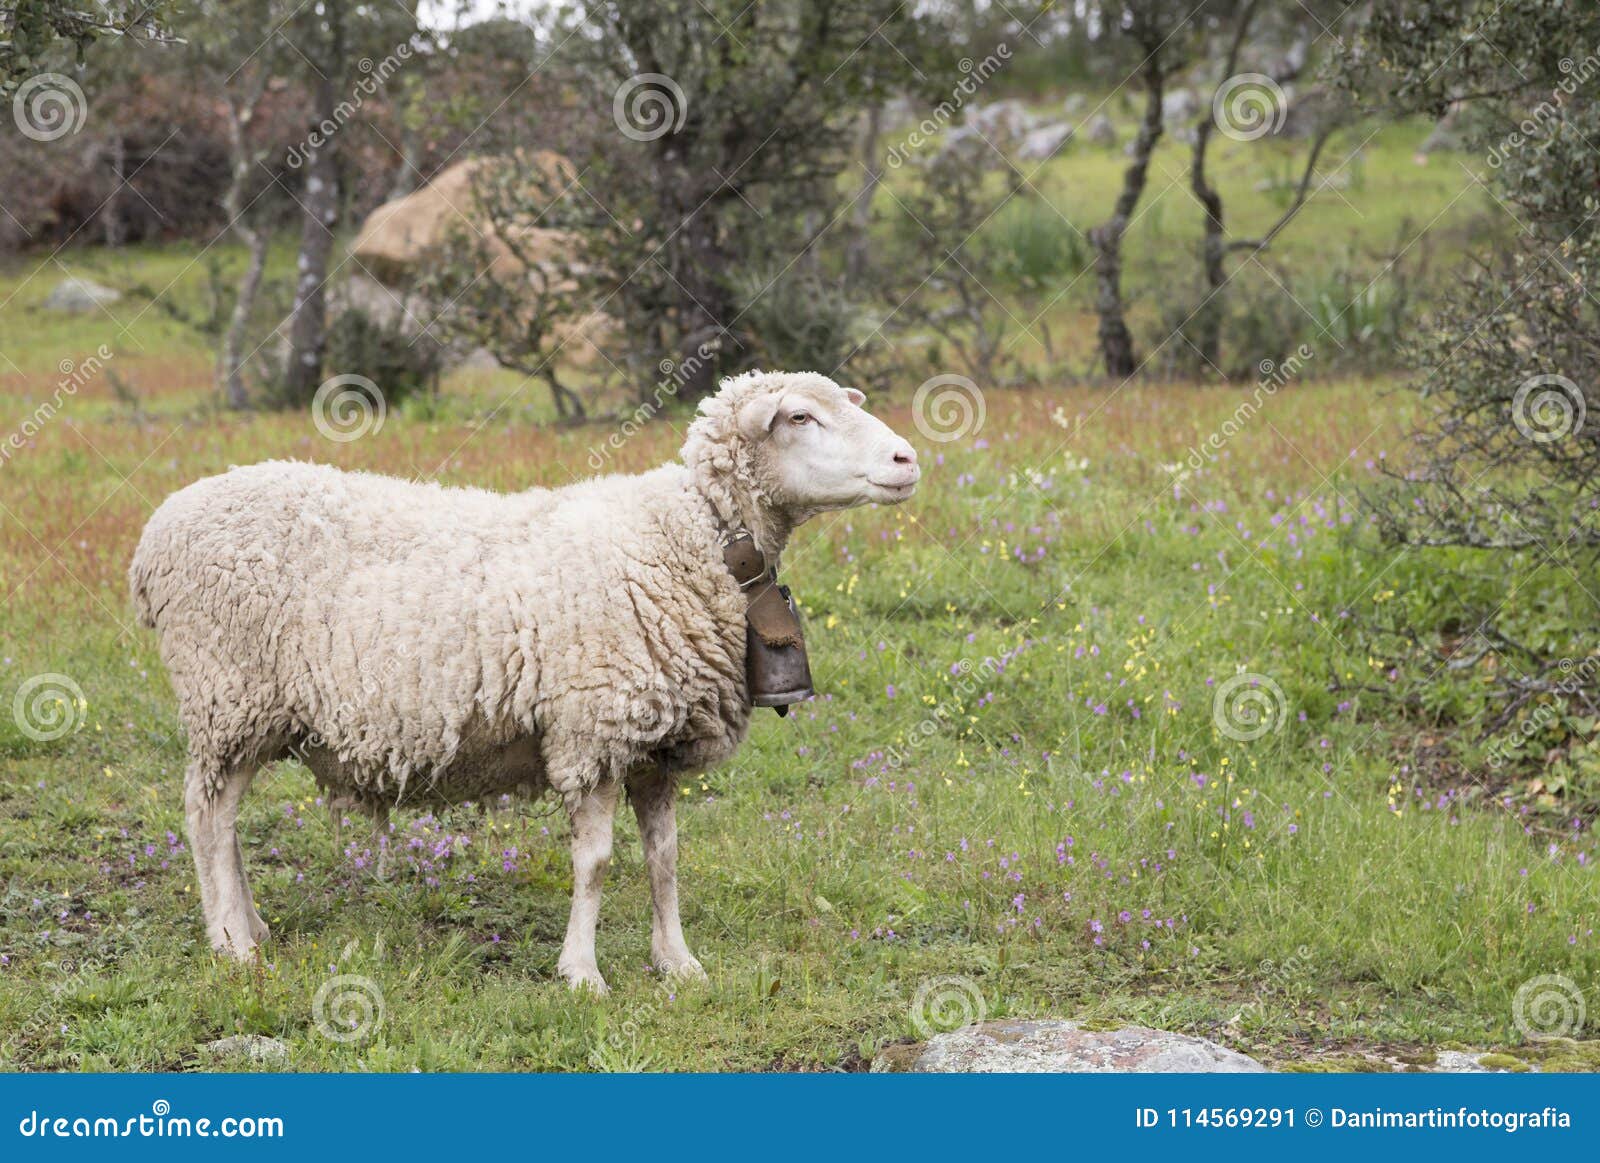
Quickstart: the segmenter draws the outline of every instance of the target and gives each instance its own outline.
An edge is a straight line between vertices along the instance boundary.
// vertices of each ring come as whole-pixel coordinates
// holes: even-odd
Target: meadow
[[[1368,629],[1387,604],[1436,599],[1462,559],[1384,547],[1359,498],[1403,447],[1416,402],[1394,379],[1304,373],[1277,389],[1137,383],[991,391],[954,440],[913,413],[908,389],[870,404],[920,448],[927,474],[912,503],[821,518],[797,534],[784,568],[804,610],[819,697],[786,719],[761,712],[738,759],[681,789],[684,925],[710,983],[663,984],[648,966],[648,897],[633,820],[623,812],[598,943],[611,998],[574,997],[554,976],[571,878],[563,821],[550,803],[495,802],[393,820],[394,865],[380,878],[366,833],[329,811],[303,767],[283,763],[255,783],[240,826],[256,898],[275,935],[258,965],[227,964],[207,950],[181,814],[182,740],[152,634],[134,625],[123,576],[142,522],[167,493],[233,464],[284,456],[509,490],[646,467],[675,455],[687,414],[676,410],[613,446],[614,425],[545,428],[540,390],[503,374],[453,378],[440,401],[391,411],[381,428],[349,444],[326,440],[308,415],[220,413],[208,404],[209,360],[195,336],[136,298],[70,321],[42,315],[36,304],[61,273],[118,273],[198,297],[203,255],[176,245],[106,256],[74,251],[3,272],[0,429],[28,433],[0,462],[0,1060],[5,1069],[168,1070],[246,1066],[203,1049],[233,1033],[280,1039],[296,1070],[849,1070],[866,1068],[886,1047],[975,1016],[1061,1015],[1097,1024],[1140,1023],[1209,1036],[1281,1066],[1358,1067],[1386,1054],[1424,1061],[1441,1046],[1499,1048],[1550,1067],[1595,1065],[1593,1045],[1529,1042],[1528,1006],[1550,974],[1585,983],[1600,973],[1594,840],[1587,827],[1487,769],[1431,762],[1439,728],[1400,711]],[[1373,145],[1394,180],[1358,182],[1310,207],[1288,257],[1313,267],[1355,216],[1397,226],[1415,210],[1458,247],[1474,184],[1450,158],[1413,166],[1414,127]],[[1056,161],[1039,184],[1079,220],[1116,178],[1116,153]],[[1161,189],[1135,230],[1170,231],[1194,212],[1181,188]],[[103,342],[113,353],[39,420],[38,408]],[[1241,197],[1241,230],[1272,217],[1271,197]],[[1083,285],[1057,307],[1071,332],[1088,304]],[[1141,271],[1146,312],[1161,272]]]
[[[391,421],[363,441],[333,446],[299,415],[190,424],[58,418],[0,472],[3,683],[8,702],[32,675],[66,675],[82,695],[46,742],[1,719],[0,1019],[5,1064],[14,1068],[181,1069],[206,1064],[200,1045],[233,1032],[279,1037],[302,1069],[839,1069],[960,1013],[1061,1014],[1201,1032],[1282,1062],[1366,1047],[1517,1044],[1516,991],[1543,973],[1588,980],[1599,965],[1592,838],[1546,826],[1514,801],[1431,784],[1411,768],[1355,624],[1435,568],[1373,544],[1354,494],[1390,450],[1405,409],[1376,382],[1340,382],[1283,389],[1200,472],[1173,471],[1245,398],[1239,390],[1132,386],[991,395],[981,430],[925,450],[929,472],[914,503],[824,518],[798,536],[785,570],[805,606],[820,698],[786,720],[762,714],[737,761],[682,789],[686,928],[712,979],[708,987],[663,986],[647,967],[647,895],[632,820],[623,823],[599,944],[614,996],[576,1000],[553,977],[570,876],[562,823],[547,804],[493,803],[394,821],[398,866],[378,879],[361,829],[340,828],[302,768],[283,764],[254,787],[241,825],[256,892],[275,935],[264,963],[245,969],[214,960],[205,947],[181,817],[182,742],[152,637],[131,624],[122,571],[150,504],[187,481],[239,461],[286,454],[511,489],[585,474],[590,432]],[[312,1014],[319,989],[354,975],[375,986],[383,1022],[346,1042]],[[651,426],[615,454],[618,469],[642,467],[674,453],[677,421]],[[883,409],[890,424],[917,431],[902,403]]]

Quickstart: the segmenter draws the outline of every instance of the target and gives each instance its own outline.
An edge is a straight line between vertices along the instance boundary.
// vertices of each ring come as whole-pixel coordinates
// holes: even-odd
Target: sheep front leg
[[[638,820],[653,902],[652,961],[659,971],[671,978],[705,980],[705,970],[686,945],[680,918],[676,870],[678,848],[674,796],[677,781],[662,777],[639,777],[629,783],[629,794]]]
[[[569,810],[574,886],[569,922],[557,970],[573,989],[588,988],[598,995],[605,995],[609,989],[598,969],[595,950],[595,938],[604,878],[612,855],[613,823],[620,792],[618,781],[603,781],[592,789],[569,797]]]

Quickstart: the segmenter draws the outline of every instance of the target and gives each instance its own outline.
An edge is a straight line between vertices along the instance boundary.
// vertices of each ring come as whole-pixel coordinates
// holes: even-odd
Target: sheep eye
[[[797,412],[790,415],[790,423],[797,426],[802,426],[813,421],[813,417],[809,414],[804,412]]]

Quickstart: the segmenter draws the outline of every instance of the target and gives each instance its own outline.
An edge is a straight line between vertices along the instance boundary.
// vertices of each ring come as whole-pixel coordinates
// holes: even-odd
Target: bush
[[[335,374],[360,374],[377,383],[388,405],[394,406],[411,396],[433,393],[437,390],[443,355],[440,345],[427,334],[409,334],[397,326],[381,322],[362,309],[352,307],[338,316],[329,327],[326,359],[328,368]]]
[[[1062,284],[1088,268],[1091,259],[1086,238],[1043,199],[1019,196],[1012,199],[979,236],[978,245],[987,252],[989,264],[1006,284],[1019,290],[1037,290]]]
[[[821,276],[792,269],[786,272],[758,270],[737,279],[743,320],[754,343],[753,363],[772,368],[811,369],[827,374],[842,366],[873,330],[861,304],[854,301],[841,284]]]

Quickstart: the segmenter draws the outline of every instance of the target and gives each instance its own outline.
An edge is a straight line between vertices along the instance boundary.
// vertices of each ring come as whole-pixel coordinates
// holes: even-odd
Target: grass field
[[[1546,826],[1515,801],[1427,783],[1414,772],[1358,629],[1366,612],[1425,584],[1440,567],[1376,547],[1354,495],[1394,444],[1408,406],[1381,383],[1337,382],[1281,390],[1199,473],[1173,470],[1247,398],[1244,390],[1173,387],[990,394],[981,430],[942,445],[914,435],[929,470],[914,502],[823,519],[798,534],[786,571],[806,609],[820,699],[784,721],[762,713],[737,761],[682,789],[686,927],[711,984],[673,989],[648,970],[648,896],[631,818],[623,821],[598,944],[613,997],[577,999],[553,978],[570,877],[562,822],[548,804],[494,803],[395,821],[400,867],[377,879],[359,829],[339,829],[302,768],[284,764],[255,784],[241,827],[256,894],[275,936],[261,965],[240,969],[210,956],[181,823],[182,740],[151,635],[133,626],[122,575],[143,519],[165,493],[231,463],[286,455],[511,489],[581,476],[604,429],[544,432],[520,423],[429,423],[396,416],[362,441],[330,444],[303,415],[136,422],[73,400],[0,469],[0,691],[8,711],[30,678],[50,674],[68,702],[27,701],[56,728],[27,734],[14,714],[0,715],[0,1065],[31,1069],[185,1069],[209,1065],[200,1045],[239,1031],[283,1039],[298,1069],[831,1069],[860,1067],[883,1045],[960,1016],[1051,1013],[1200,1032],[1282,1063],[1353,1048],[1518,1045],[1513,1002],[1525,981],[1554,973],[1585,983],[1600,969],[1592,837]],[[614,463],[631,470],[674,454],[681,417],[626,442]],[[908,408],[889,404],[885,419],[915,435]]]
[[[71,273],[200,303],[209,262],[235,267],[242,255],[226,243],[36,254],[0,272],[0,1068],[109,1070],[229,1067],[201,1047],[236,1032],[282,1039],[295,1069],[860,1069],[888,1045],[974,1015],[1057,1015],[1202,1033],[1280,1064],[1353,1064],[1359,1051],[1501,1046],[1548,1066],[1600,1066],[1594,1044],[1530,1043],[1574,1000],[1540,979],[1592,984],[1600,970],[1593,836],[1528,787],[1431,757],[1442,724],[1400,715],[1366,629],[1385,608],[1448,609],[1463,565],[1513,611],[1539,590],[1461,557],[1406,555],[1378,544],[1357,495],[1402,448],[1415,399],[1390,381],[1328,377],[1334,350],[1307,314],[1317,376],[1258,399],[1249,388],[1113,385],[987,393],[982,425],[944,442],[921,433],[904,396],[872,404],[923,452],[924,486],[907,506],[831,516],[797,534],[785,570],[805,609],[819,699],[785,720],[761,712],[737,761],[683,787],[681,873],[687,934],[711,982],[673,988],[648,967],[648,897],[633,818],[624,812],[598,943],[611,998],[573,997],[553,976],[571,888],[564,823],[550,804],[492,803],[394,820],[397,867],[376,877],[365,833],[331,816],[303,767],[283,764],[256,782],[241,824],[253,888],[274,935],[262,963],[241,969],[207,951],[180,808],[184,745],[152,635],[134,625],[123,576],[142,523],[167,493],[231,465],[282,455],[507,490],[566,483],[602,463],[629,472],[675,455],[685,417],[671,414],[609,452],[610,426],[549,430],[543,390],[504,373],[457,374],[435,405],[392,410],[380,430],[349,444],[323,439],[308,414],[226,414],[211,407],[211,355],[203,340],[136,296],[72,319],[39,310],[52,284]],[[1401,125],[1336,141],[1319,191],[1272,257],[1307,277],[1403,243],[1455,256],[1497,218],[1462,157],[1412,158],[1425,127]],[[1128,243],[1135,320],[1144,332],[1197,270],[1198,213],[1185,185],[1184,146],[1163,142]],[[1220,142],[1213,157],[1239,235],[1262,231],[1279,212],[1295,146]],[[1124,161],[1120,149],[1079,144],[1032,176],[1031,191],[1080,231],[1102,218]],[[1070,353],[1090,348],[1088,278],[1036,306]]]

